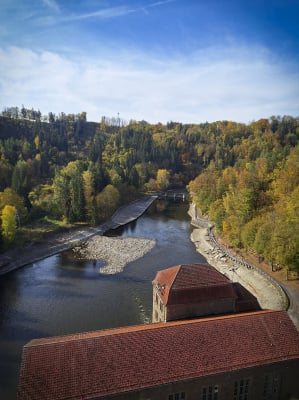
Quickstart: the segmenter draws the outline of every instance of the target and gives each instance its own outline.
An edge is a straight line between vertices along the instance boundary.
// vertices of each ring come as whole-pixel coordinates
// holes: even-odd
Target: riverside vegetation
[[[39,240],[46,232],[81,224],[96,225],[108,219],[117,207],[134,199],[142,192],[161,190],[176,187],[187,187],[197,207],[214,221],[218,233],[234,246],[245,248],[274,265],[299,271],[299,118],[274,116],[245,124],[230,121],[196,124],[183,124],[176,122],[150,124],[145,121],[132,121],[126,123],[118,118],[101,117],[101,123],[87,122],[86,113],[76,114],[43,115],[38,111],[14,107],[4,109],[0,118],[0,172],[1,252],[29,240]]]

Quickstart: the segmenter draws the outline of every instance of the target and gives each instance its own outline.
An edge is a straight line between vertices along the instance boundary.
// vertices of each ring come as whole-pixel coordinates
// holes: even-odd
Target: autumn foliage
[[[282,266],[286,266],[291,269],[299,269],[299,146],[292,146],[281,141],[282,137],[279,130],[273,131],[270,124],[263,120],[260,126],[258,123],[253,124],[253,132],[243,141],[235,144],[231,150],[236,153],[234,165],[223,168],[217,168],[214,161],[197,177],[189,183],[189,189],[197,206],[214,221],[218,233],[225,236],[229,242],[238,247],[242,247],[262,256],[270,262]],[[295,136],[289,131],[283,138],[292,137],[292,143],[296,143]],[[294,131],[298,135],[298,128]]]
[[[299,269],[298,253],[299,243],[298,223],[299,135],[299,119],[288,116],[266,118],[246,124],[230,121],[196,124],[183,124],[176,122],[150,124],[145,121],[131,121],[127,123],[116,118],[103,117],[100,123],[87,122],[86,113],[66,115],[62,113],[57,116],[52,113],[45,117],[33,110],[27,110],[30,115],[30,119],[20,117],[20,113],[9,113],[9,108],[0,117],[0,212],[7,205],[15,207],[22,226],[33,220],[48,217],[73,223],[80,222],[96,224],[108,218],[118,206],[133,199],[142,192],[188,187],[194,201],[204,214],[208,214],[215,223],[218,232],[234,245],[248,249],[276,264]],[[5,235],[2,221],[2,235]]]

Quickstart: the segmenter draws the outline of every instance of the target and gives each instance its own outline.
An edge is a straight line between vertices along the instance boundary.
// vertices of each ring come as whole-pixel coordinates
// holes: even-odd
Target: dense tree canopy
[[[298,132],[298,121],[292,128],[293,120],[287,117],[287,122],[292,123],[282,136],[281,130],[285,125],[285,119],[279,120],[275,126],[276,131],[274,133],[268,120],[262,120],[248,126],[252,129],[252,134],[232,148],[239,155],[233,165],[223,168],[215,168],[214,162],[210,162],[209,166],[189,184],[189,189],[195,202],[204,214],[209,214],[215,225],[218,232],[223,235],[235,246],[247,248],[264,257],[270,262],[290,268],[299,270],[299,157]],[[288,141],[292,135],[292,146]]]
[[[215,223],[218,232],[225,236],[232,244],[250,249],[276,263],[298,269],[298,235],[299,137],[299,119],[288,116],[263,119],[247,124],[225,121],[197,124],[185,124],[170,122],[166,125],[132,121],[127,124],[117,118],[102,118],[100,123],[87,122],[86,113],[76,114],[42,115],[39,111],[14,107],[5,109],[0,117],[0,212],[7,205],[15,207],[22,222],[45,216],[75,222],[79,221],[96,224],[110,215],[117,206],[131,199],[138,193],[145,190],[164,190],[168,188],[188,186],[193,199],[204,214],[208,214]]]

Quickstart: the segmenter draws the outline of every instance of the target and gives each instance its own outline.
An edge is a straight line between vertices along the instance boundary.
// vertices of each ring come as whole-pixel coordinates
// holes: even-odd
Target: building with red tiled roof
[[[209,264],[190,264],[186,265],[180,265],[159,271],[156,275],[153,281],[153,314],[152,318],[153,322],[162,322],[211,315],[216,315],[240,311],[255,310],[259,309],[256,299],[244,289],[237,288],[226,276],[222,274]]]
[[[299,398],[299,334],[285,311],[261,311],[245,314],[235,314],[210,318],[144,325],[34,340],[24,346],[23,352],[18,390],[18,400],[47,400],[118,399],[215,400],[228,399],[235,400],[284,399]]]

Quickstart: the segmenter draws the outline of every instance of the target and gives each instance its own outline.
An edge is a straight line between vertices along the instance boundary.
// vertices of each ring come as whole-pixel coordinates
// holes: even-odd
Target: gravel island
[[[114,274],[122,272],[127,264],[138,259],[143,256],[155,246],[156,241],[144,238],[136,238],[132,237],[122,238],[113,238],[102,236],[95,236],[83,245],[74,247],[73,250],[81,259],[93,261],[94,260],[100,260],[105,262],[105,265],[99,269],[99,272],[103,274]]]

